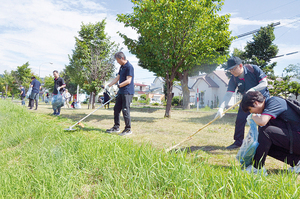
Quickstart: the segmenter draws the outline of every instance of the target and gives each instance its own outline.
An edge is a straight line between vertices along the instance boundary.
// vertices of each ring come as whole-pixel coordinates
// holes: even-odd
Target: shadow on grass
[[[225,148],[227,147],[221,146],[212,145],[209,145],[205,146],[194,146],[186,147],[178,149],[176,149],[170,150],[174,152],[181,151],[186,151],[188,153],[192,153],[196,151],[200,151],[198,150],[204,151],[211,154],[222,154],[221,152],[215,151],[217,150],[226,151],[227,153],[225,154],[229,154],[228,153],[229,152],[235,154],[233,153],[237,153],[237,149],[235,150],[229,150]]]
[[[88,122],[92,121],[99,122],[103,120],[112,120],[113,122],[114,118],[113,113],[112,114],[106,115],[91,115],[82,121],[84,122]],[[88,115],[86,114],[82,114],[82,113],[80,114],[61,114],[60,117],[67,118],[73,120],[74,122],[78,121]],[[131,120],[137,122],[135,121],[142,122],[152,123],[154,122],[156,118],[152,117],[132,117],[131,115]],[[120,119],[123,120],[123,117],[121,112]]]
[[[199,117],[185,118],[181,120],[182,122],[195,123],[202,124],[204,125],[208,123],[214,119],[215,115],[215,114],[211,115],[208,115]],[[222,118],[215,121],[214,120],[214,124],[223,124],[228,122],[233,123],[231,122],[235,122],[236,116],[237,115],[228,115],[227,117],[227,115]]]

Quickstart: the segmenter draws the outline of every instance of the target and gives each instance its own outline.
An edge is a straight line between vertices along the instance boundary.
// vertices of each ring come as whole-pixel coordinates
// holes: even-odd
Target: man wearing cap
[[[20,94],[22,105],[25,105],[25,100],[24,102],[25,94],[25,90],[23,86],[21,84],[20,87],[21,93]]]
[[[224,109],[228,104],[236,88],[239,89],[236,91],[242,94],[242,95],[250,91],[260,91],[267,100],[270,96],[269,91],[267,87],[267,76],[258,66],[249,64],[243,65],[241,59],[238,57],[232,56],[234,57],[229,58],[227,62],[227,68],[224,69],[228,71],[232,74],[232,76],[229,81],[228,86],[227,92],[224,97],[221,103],[218,111],[215,117],[216,119],[219,115],[221,119],[224,115],[223,113]],[[244,131],[247,117],[250,113],[249,112],[245,113],[242,110],[240,106],[237,116],[235,125],[235,129],[234,138],[235,142],[231,145],[226,148],[229,149],[234,149],[239,148],[242,144],[244,137]]]

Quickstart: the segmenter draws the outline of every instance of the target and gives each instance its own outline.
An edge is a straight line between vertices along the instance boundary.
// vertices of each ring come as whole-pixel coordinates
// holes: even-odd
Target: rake
[[[109,101],[106,102],[96,109],[84,117],[78,121],[73,125],[68,128],[64,129],[66,131],[74,131],[78,130],[74,128],[73,130],[73,126],[74,127],[82,121],[98,110],[107,104],[115,98],[118,96],[116,95],[113,97],[112,97],[109,95],[111,97]]]
[[[166,150],[166,152],[168,152],[179,146],[183,143],[187,141],[192,139],[192,137],[203,129],[210,125],[211,124],[215,121],[221,117],[219,116],[218,116],[208,123],[192,134],[184,140],[173,146]],[[241,103],[242,100],[239,101],[235,104],[223,112],[223,114],[224,114],[235,107],[236,106]]]

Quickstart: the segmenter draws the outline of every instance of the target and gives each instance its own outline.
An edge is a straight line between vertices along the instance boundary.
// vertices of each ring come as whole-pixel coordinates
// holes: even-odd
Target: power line
[[[261,12],[263,13],[256,14],[245,19],[249,19],[255,16],[256,16],[267,13],[274,10],[278,8],[282,8],[282,7],[297,1],[298,0],[295,0],[293,1],[280,6],[274,8],[267,11]]]

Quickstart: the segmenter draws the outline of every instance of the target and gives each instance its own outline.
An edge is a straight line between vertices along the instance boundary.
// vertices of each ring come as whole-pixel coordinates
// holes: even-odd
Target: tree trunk
[[[163,117],[166,117],[170,118],[171,116],[171,110],[172,94],[173,82],[171,81],[172,82],[167,81],[167,103],[166,107],[165,116]]]
[[[6,91],[5,89],[6,95],[5,99],[7,99],[8,96],[7,95],[8,90],[7,92],[8,88],[8,84],[6,84]]]
[[[14,94],[12,94],[12,102],[14,98]]]
[[[180,78],[182,90],[183,98],[183,109],[190,109],[189,102],[190,104],[190,92],[188,86],[188,71],[185,71],[181,77]]]
[[[91,100],[92,109],[95,109],[95,94],[96,93],[92,92],[92,102]]]
[[[90,94],[88,104],[88,109],[90,109],[91,100],[92,96],[91,98],[92,94],[91,92]]]

